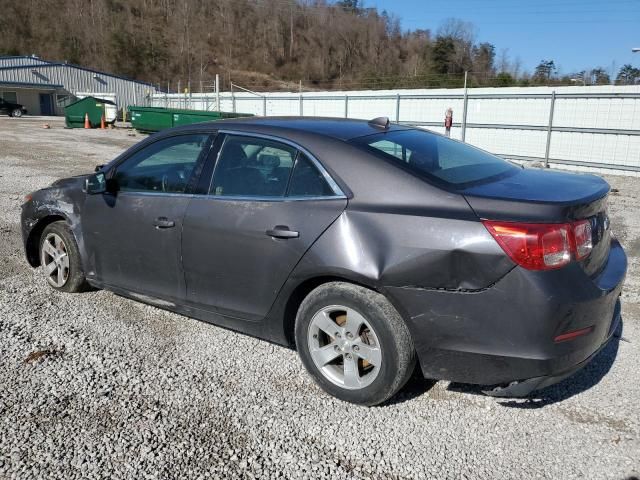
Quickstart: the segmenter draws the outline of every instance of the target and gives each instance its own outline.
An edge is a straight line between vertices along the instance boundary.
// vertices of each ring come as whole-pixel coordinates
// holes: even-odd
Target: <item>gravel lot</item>
[[[87,172],[142,138],[125,131],[65,130],[60,119],[50,120],[51,130],[42,129],[43,119],[0,119],[0,421],[0,478],[493,478],[560,478],[629,479],[640,471],[640,257],[640,179],[610,176],[612,225],[630,255],[630,270],[623,297],[623,332],[584,371],[528,401],[511,401],[484,397],[472,386],[414,379],[392,403],[378,408],[359,407],[333,400],[313,384],[293,351],[100,291],[75,295],[54,293],[23,258],[19,226],[20,205],[24,195],[61,177]]]

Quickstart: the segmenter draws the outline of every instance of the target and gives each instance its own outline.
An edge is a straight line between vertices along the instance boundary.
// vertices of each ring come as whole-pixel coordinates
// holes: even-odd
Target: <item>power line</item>
[[[640,22],[640,9],[627,13],[637,13],[639,18],[635,19],[626,18],[604,18],[584,19],[576,20],[575,16],[580,15],[612,13],[610,9],[586,10],[584,6],[602,6],[602,2],[590,3],[586,1],[576,2],[567,2],[557,1],[546,5],[535,4],[538,8],[534,10],[524,10],[520,7],[509,8],[503,7],[465,7],[463,12],[465,16],[472,13],[502,14],[515,15],[559,15],[570,14],[575,18],[568,20],[534,20],[524,19],[520,16],[515,18],[507,18],[497,21],[484,21],[480,19],[474,19],[473,23],[484,24],[555,24],[578,23],[627,23]],[[274,3],[291,8],[298,8],[306,14],[317,15],[326,17],[338,11],[352,14],[353,10],[333,4],[324,5],[308,5],[286,0],[252,0],[253,4],[271,7]],[[427,23],[432,22],[434,18],[419,18],[413,17],[409,19],[400,19],[401,23],[408,24]],[[606,4],[611,5],[629,4],[633,7],[640,7],[640,2],[633,0],[609,0]],[[429,7],[429,13],[451,13],[452,8],[443,9]],[[544,7],[557,7],[570,6],[581,7],[570,10],[556,10],[552,8],[545,9]],[[618,14],[624,12],[614,12]]]
[[[521,5],[510,3],[506,5],[498,6],[488,6],[485,4],[476,7],[465,5],[463,13],[475,12],[476,13],[501,13],[508,12],[519,13],[538,12],[543,9],[548,9],[548,13],[570,13],[575,14],[583,11],[590,12],[583,7],[592,6],[603,7],[602,1],[597,0],[592,2],[585,0],[568,1],[552,0],[545,4],[543,0],[538,0],[535,4],[527,7],[539,7],[532,10],[523,10]],[[251,3],[270,7],[274,4],[278,4],[284,7],[293,8],[298,8],[312,14],[314,10],[321,13],[337,11],[342,11],[348,13],[367,13],[374,10],[380,13],[380,8],[373,6],[371,10],[366,8],[362,9],[358,12],[351,9],[334,4],[318,5],[310,5],[298,2],[293,2],[286,0],[252,0]],[[440,4],[433,6],[429,6],[428,12],[451,14],[452,17],[456,17],[454,7],[450,4],[456,2],[453,0],[448,3],[446,8],[441,7]],[[629,5],[632,7],[640,7],[640,3],[636,0],[607,0],[606,6],[620,6]],[[556,7],[580,7],[569,11],[560,12],[554,9]],[[591,11],[594,13],[605,12],[609,12],[611,8],[603,10],[602,9]]]

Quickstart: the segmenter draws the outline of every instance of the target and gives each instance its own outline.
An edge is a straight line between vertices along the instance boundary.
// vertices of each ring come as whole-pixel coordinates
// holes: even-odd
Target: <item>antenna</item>
[[[379,128],[388,129],[390,125],[390,122],[388,117],[381,116],[373,119],[368,122],[370,126]]]

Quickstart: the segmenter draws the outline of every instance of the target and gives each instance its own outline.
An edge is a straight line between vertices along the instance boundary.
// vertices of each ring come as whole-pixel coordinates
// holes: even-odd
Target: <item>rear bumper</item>
[[[424,376],[430,378],[485,385],[512,384],[510,389],[504,389],[503,395],[523,395],[561,380],[586,365],[610,339],[620,319],[619,298],[627,267],[626,255],[618,242],[613,240],[607,264],[597,277],[591,279],[577,263],[555,271],[533,272],[517,267],[489,289],[473,292],[456,292],[411,288],[388,288],[386,293],[408,323]],[[557,335],[589,327],[591,333],[563,342],[554,342]]]
[[[621,306],[618,300],[614,313],[609,335],[605,341],[590,357],[565,371],[548,376],[538,377],[512,382],[506,386],[497,386],[490,390],[483,391],[486,395],[497,397],[525,397],[535,390],[539,390],[557,383],[571,376],[591,362],[609,342],[613,336],[621,321]]]

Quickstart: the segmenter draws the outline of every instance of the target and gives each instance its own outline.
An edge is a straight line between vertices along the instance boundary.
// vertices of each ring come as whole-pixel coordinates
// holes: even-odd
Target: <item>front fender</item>
[[[29,263],[33,268],[39,266],[39,240],[42,232],[46,226],[54,221],[63,220],[67,223],[76,241],[83,261],[87,258],[80,225],[80,211],[85,195],[80,188],[70,188],[66,185],[62,188],[47,188],[34,193],[31,200],[22,206],[21,221],[23,242],[26,256]],[[78,178],[72,183],[82,183],[82,179]]]

